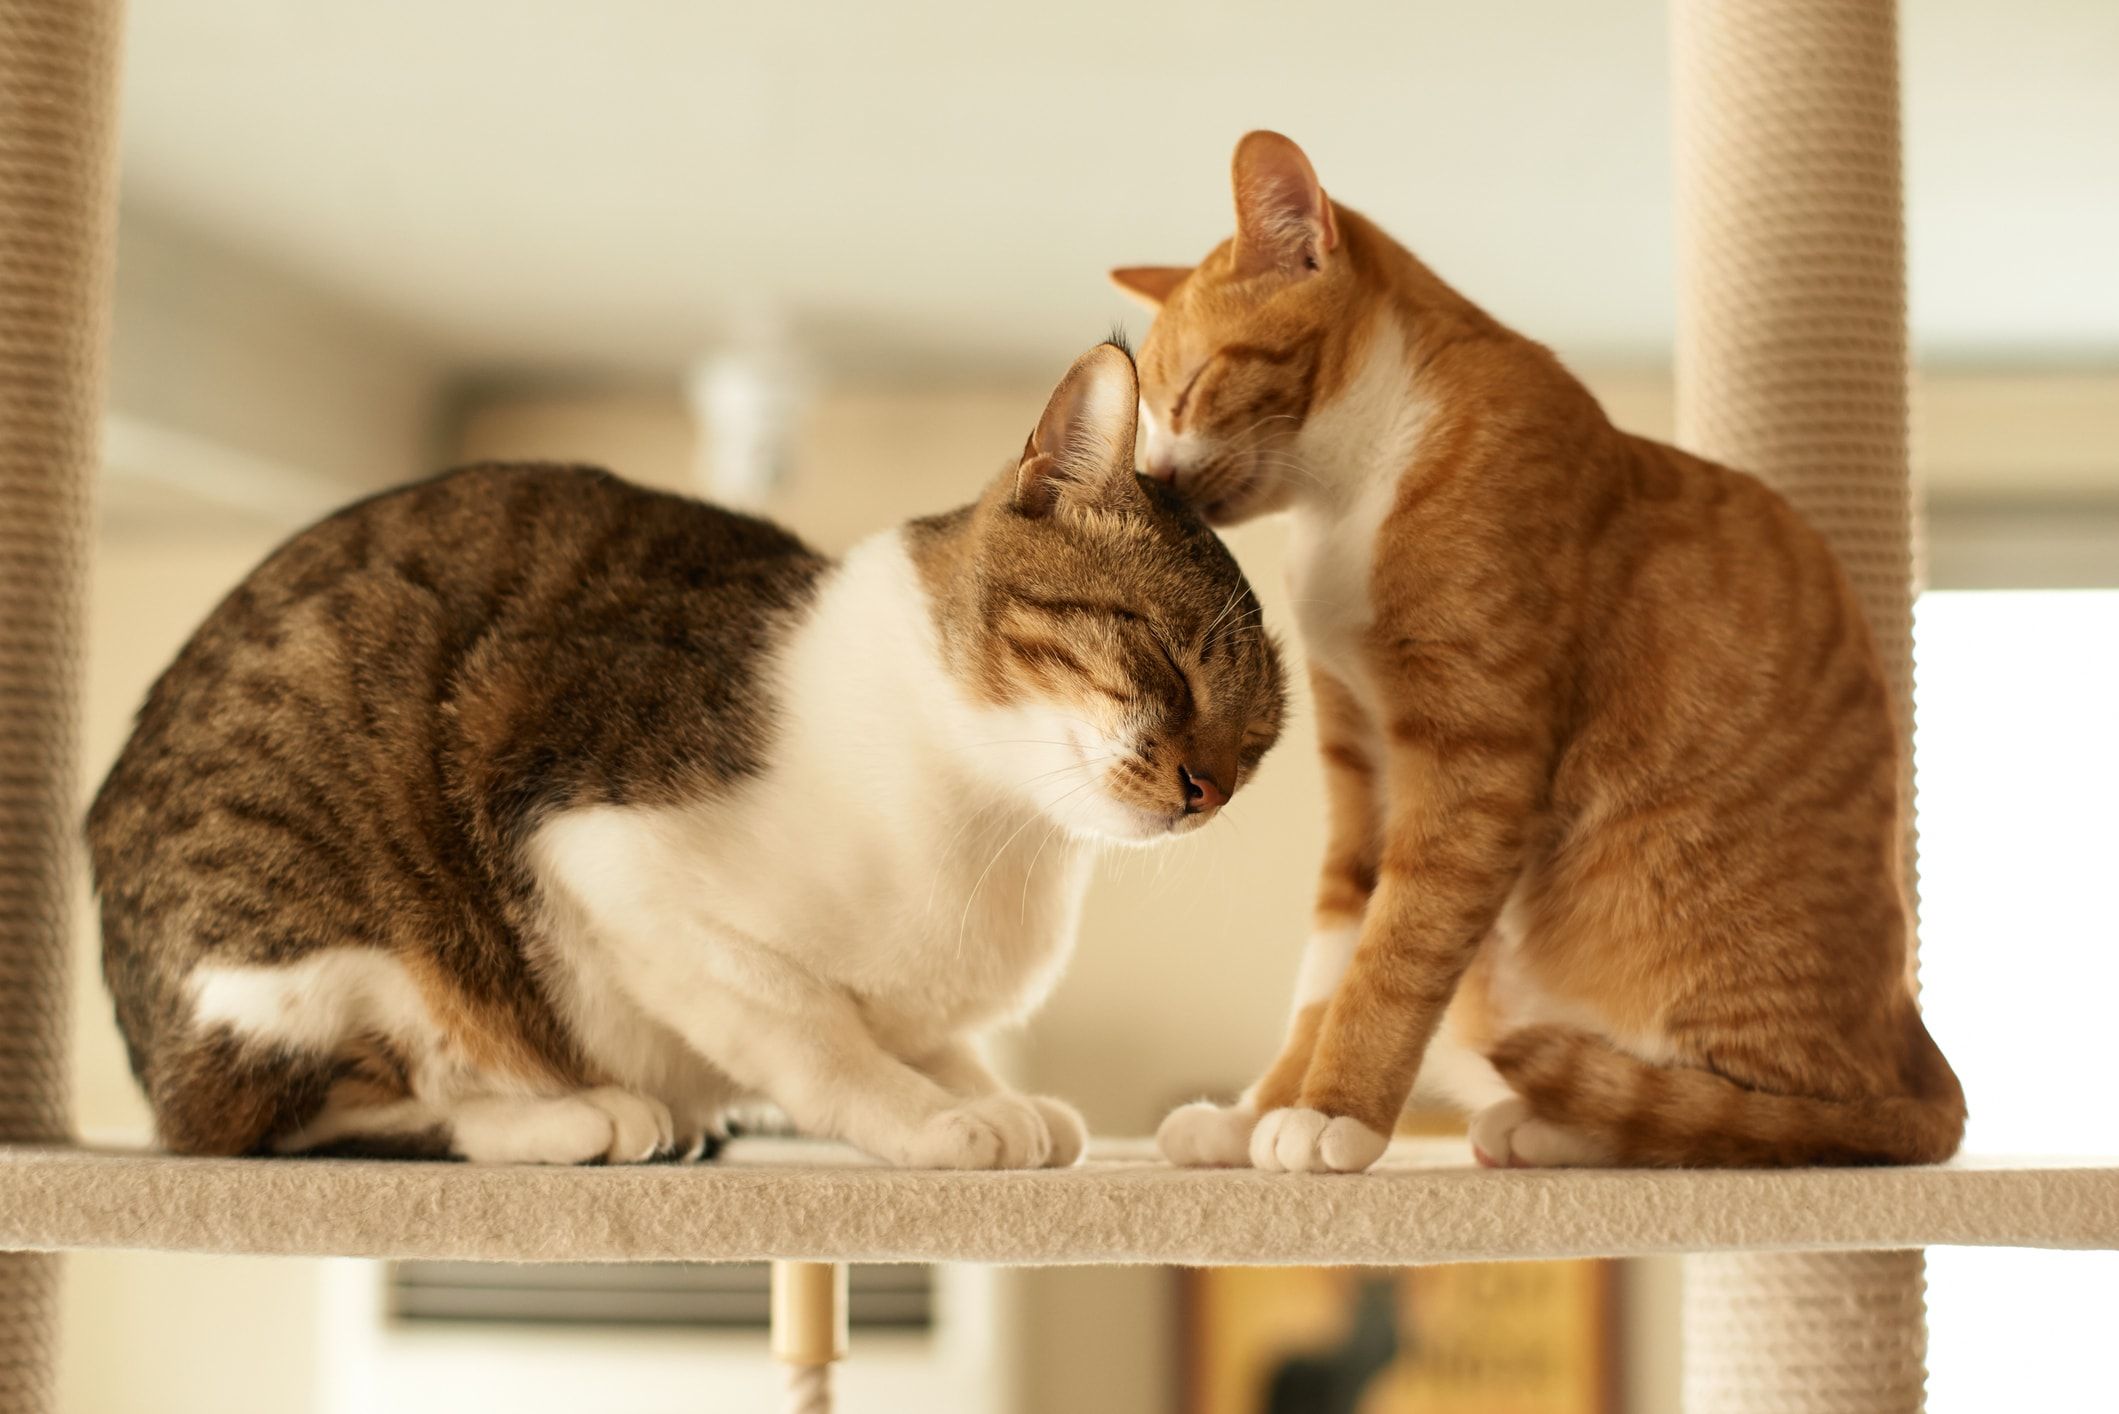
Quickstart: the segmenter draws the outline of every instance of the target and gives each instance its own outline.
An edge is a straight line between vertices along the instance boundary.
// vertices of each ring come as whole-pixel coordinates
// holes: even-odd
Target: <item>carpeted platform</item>
[[[1481,1171],[1468,1165],[1462,1141],[1401,1141],[1369,1176],[1288,1176],[1170,1169],[1141,1141],[1106,1142],[1076,1171],[971,1174],[889,1171],[832,1145],[741,1140],[713,1165],[574,1169],[310,1160],[204,1160],[95,1149],[0,1147],[0,1249],[126,1248],[214,1252],[519,1260],[955,1260],[998,1263],[1413,1264],[1464,1260],[1736,1250],[1864,1250],[1953,1244],[2119,1249],[2119,1164],[1966,1159],[1939,1168],[1754,1172]]]

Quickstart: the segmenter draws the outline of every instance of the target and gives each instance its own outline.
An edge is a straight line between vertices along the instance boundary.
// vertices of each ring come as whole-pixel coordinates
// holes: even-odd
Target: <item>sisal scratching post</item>
[[[74,876],[78,657],[112,247],[114,109],[119,20],[113,0],[0,0],[0,1142],[51,1142],[69,1137],[67,1053],[69,902]],[[0,1409],[28,1412],[52,1408],[58,1267],[55,1255],[0,1255]]]
[[[1907,451],[1905,285],[1894,0],[1673,0],[1680,288],[1677,352],[1678,438],[1683,446],[1758,474],[1787,496],[1834,545],[1857,589],[1884,660],[1903,727],[1911,726],[1911,499]],[[1706,1255],[1685,1263],[1685,1408],[1692,1414],[1904,1414],[1924,1406],[1923,1255],[1919,1253]]]
[[[846,1356],[848,1344],[848,1268],[842,1263],[788,1261],[774,1261],[771,1272],[770,1341],[772,1357],[787,1370],[786,1414],[830,1414],[832,1403],[830,1376],[832,1366]]]

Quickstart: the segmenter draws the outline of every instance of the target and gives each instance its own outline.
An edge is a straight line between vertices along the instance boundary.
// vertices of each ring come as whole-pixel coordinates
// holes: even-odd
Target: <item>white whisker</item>
[[[968,893],[960,921],[956,945],[956,955],[961,958],[968,918],[979,891],[994,866],[1021,833],[1043,813],[1052,810],[1095,782],[1093,778],[1082,782],[1053,801],[1030,814],[1002,843],[994,853]]]

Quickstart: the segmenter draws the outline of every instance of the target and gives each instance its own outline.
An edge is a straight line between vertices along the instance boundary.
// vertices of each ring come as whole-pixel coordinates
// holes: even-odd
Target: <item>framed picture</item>
[[[1621,1381],[1616,1264],[1598,1260],[1457,1265],[1406,1269],[1310,1268],[1189,1269],[1181,1274],[1183,1414],[1618,1414]]]

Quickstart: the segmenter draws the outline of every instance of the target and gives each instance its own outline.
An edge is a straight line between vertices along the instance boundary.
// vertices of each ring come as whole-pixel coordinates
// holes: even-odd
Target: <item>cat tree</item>
[[[2119,1248],[2119,1169],[1962,1161],[1932,1169],[1771,1173],[1477,1172],[1459,1151],[1398,1150],[1365,1179],[1170,1171],[1142,1145],[1102,1145],[1076,1173],[898,1173],[826,1156],[796,1166],[742,1155],[710,1169],[553,1170],[315,1161],[213,1161],[80,1149],[70,1139],[65,1023],[78,804],[75,728],[79,637],[112,247],[117,0],[0,0],[0,1414],[51,1410],[58,1251],[81,1247],[517,1260],[777,1260],[774,1352],[789,1364],[798,1408],[825,1409],[828,1365],[844,1352],[842,1263],[903,1260],[1009,1263],[1426,1263],[1475,1259],[1686,1252],[1686,1405],[1697,1414],[1900,1414],[1922,1406],[1924,1343],[1921,1248],[1934,1243]],[[1678,366],[1682,443],[1766,475],[1834,541],[1861,593],[1905,708],[1909,698],[1910,511],[1895,19],[1891,0],[1674,0],[1682,289]]]

